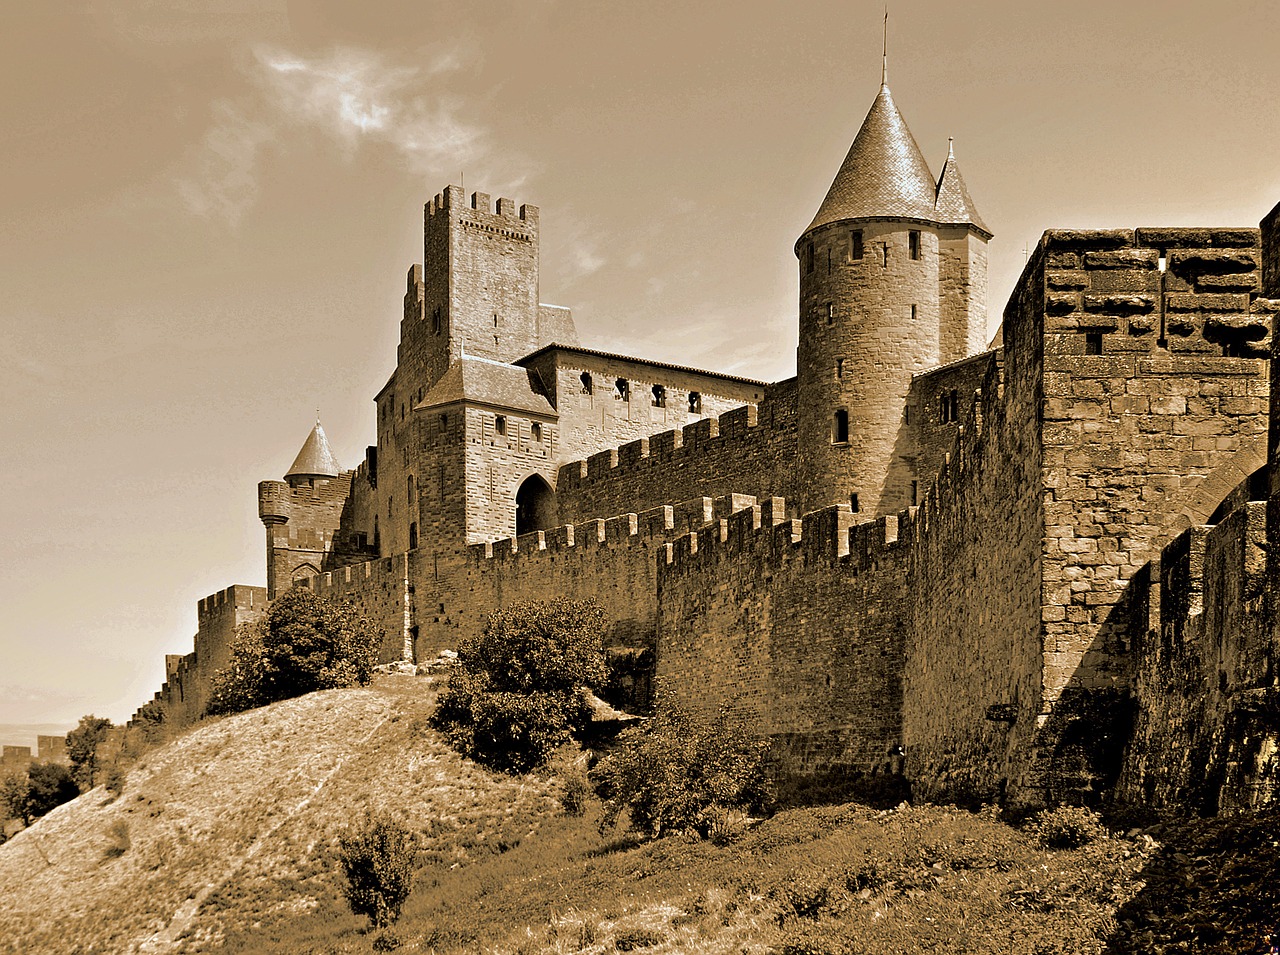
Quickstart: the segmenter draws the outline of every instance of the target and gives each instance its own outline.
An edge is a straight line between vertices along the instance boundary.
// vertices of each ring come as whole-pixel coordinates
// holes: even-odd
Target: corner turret
[[[331,480],[340,474],[341,470],[330,448],[323,428],[318,418],[284,479],[293,487],[312,485],[319,480]]]

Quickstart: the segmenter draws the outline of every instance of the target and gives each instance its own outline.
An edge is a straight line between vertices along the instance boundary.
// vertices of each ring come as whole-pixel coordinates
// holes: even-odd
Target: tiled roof
[[[521,367],[477,357],[465,356],[450,367],[416,407],[421,408],[438,407],[463,401],[556,418],[557,414],[546,397],[539,392],[531,378],[531,372]]]
[[[983,222],[968,191],[955,159],[953,144],[949,144],[948,156],[939,179],[937,190],[936,208],[937,222],[949,224],[969,224],[990,235],[990,231]]]
[[[882,86],[827,194],[806,232],[828,223],[852,218],[912,218],[935,222],[935,181],[922,153],[895,104],[887,84]]]
[[[340,474],[341,469],[332,452],[318,419],[286,475],[286,479],[294,477],[335,477]]]
[[[765,387],[768,383],[760,380],[688,366],[678,365],[650,359],[644,359],[582,347],[577,345],[558,342],[553,342],[528,355],[515,360],[517,364],[528,364],[549,351],[555,351],[593,356],[613,360],[690,373],[728,380],[749,385]]]

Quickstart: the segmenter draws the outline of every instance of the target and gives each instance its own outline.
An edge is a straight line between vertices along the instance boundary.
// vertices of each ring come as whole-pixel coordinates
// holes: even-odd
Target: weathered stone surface
[[[1155,301],[1151,296],[1141,295],[1084,295],[1084,307],[1087,312],[1102,312],[1121,315],[1145,314],[1155,309]]]
[[[1119,249],[1121,250],[1089,252],[1085,254],[1085,268],[1090,269],[1122,269],[1131,270],[1138,269],[1153,270],[1157,269],[1159,256],[1155,250],[1145,249]]]
[[[1168,254],[1168,267],[1174,272],[1185,275],[1236,273],[1251,271],[1259,267],[1258,253],[1246,250],[1187,250],[1177,249]]]
[[[1163,249],[1185,248],[1189,249],[1218,247],[1237,248],[1250,248],[1258,245],[1259,230],[1252,228],[1183,228],[1149,227],[1136,229],[1136,241],[1139,245]]]
[[[1042,241],[1049,252],[1068,252],[1078,250],[1101,250],[1128,247],[1134,245],[1134,232],[1130,230],[1083,230],[1055,229],[1046,232]]]

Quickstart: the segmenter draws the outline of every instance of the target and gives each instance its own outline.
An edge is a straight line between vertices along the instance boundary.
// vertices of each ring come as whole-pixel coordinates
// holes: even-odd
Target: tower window
[[[660,384],[654,384],[651,390],[651,398],[652,406],[661,408],[665,408],[666,404],[666,394],[665,387]]]
[[[691,391],[688,396],[688,409],[690,414],[700,414],[702,410],[702,397],[699,391]]]
[[[441,330],[441,310],[439,306],[437,306],[433,309],[432,316],[432,330],[433,334],[440,334]]]
[[[584,371],[580,377],[582,394],[589,395],[593,395],[593,381],[590,373]]]
[[[825,303],[825,316],[826,322],[829,326],[833,323],[834,315],[834,308],[833,303],[827,302],[829,303]]]
[[[1102,355],[1102,332],[1090,332],[1085,334],[1085,355]]]
[[[409,549],[412,550],[416,549],[418,545],[418,526],[416,522],[411,522],[409,530]]]
[[[836,366],[836,375],[837,379],[843,378],[844,366],[844,359],[837,359]]]
[[[853,513],[858,513],[860,509],[859,505],[858,494],[855,492],[850,494],[850,508]]]
[[[623,378],[618,378],[615,383],[615,397],[620,400],[625,401],[629,401],[630,388],[628,380]]]
[[[911,230],[909,233],[909,246],[910,258],[913,260],[919,260],[921,257],[920,232],[917,230]]]
[[[443,413],[439,415],[439,427],[442,432],[447,429],[448,425],[448,415]]]
[[[954,389],[943,392],[940,396],[940,420],[942,424],[953,423],[958,420],[958,392]]]
[[[541,442],[542,438],[542,428],[541,424],[537,422],[533,422],[531,425],[531,436],[534,441]]]
[[[848,416],[848,412],[843,409],[835,411],[833,426],[833,443],[847,443],[849,439]]]
[[[910,317],[913,322],[917,319],[917,305],[913,304],[910,307]]]
[[[507,422],[505,416],[501,415],[495,416],[495,431],[498,436],[505,436],[507,433]]]
[[[851,234],[850,256],[851,260],[861,260],[864,256],[864,243],[862,230],[853,230]]]
[[[810,242],[806,244],[804,252],[804,270],[805,274],[810,274],[814,271],[815,255],[814,243]]]
[[[883,243],[881,248],[882,254],[882,267],[887,268],[889,256],[889,248],[888,243]]]

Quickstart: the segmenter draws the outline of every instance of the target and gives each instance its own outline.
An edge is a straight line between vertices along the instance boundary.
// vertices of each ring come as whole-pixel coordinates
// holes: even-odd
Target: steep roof
[[[919,147],[894,103],[887,84],[883,84],[813,220],[804,232],[838,220],[861,218],[911,218],[935,222],[935,201],[937,193],[934,179]]]
[[[528,370],[509,364],[471,356],[465,356],[449,367],[416,407],[421,408],[438,407],[463,401],[533,414],[555,419],[557,415],[547,398],[535,388]]]
[[[318,419],[286,475],[286,479],[297,477],[336,477],[341,473],[341,469],[332,452]]]
[[[948,156],[940,175],[937,188],[936,208],[937,222],[949,224],[968,224],[990,236],[990,231],[982,220],[968,191],[955,159],[953,142],[949,142]]]

